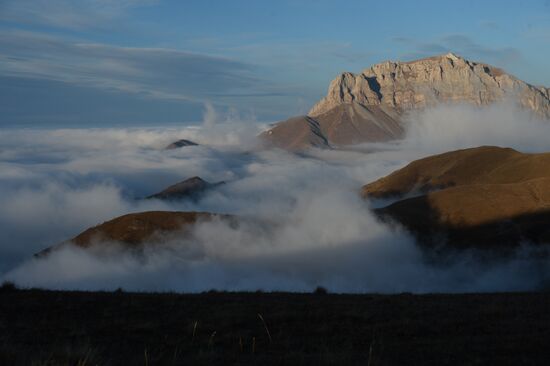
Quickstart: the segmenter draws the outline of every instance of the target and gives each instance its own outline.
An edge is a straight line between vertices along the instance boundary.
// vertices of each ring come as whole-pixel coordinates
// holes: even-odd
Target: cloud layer
[[[412,116],[408,124],[408,137],[403,142],[357,146],[347,150],[319,150],[297,155],[275,150],[255,150],[253,137],[260,126],[216,113],[211,107],[202,127],[190,128],[46,130],[12,130],[0,136],[0,187],[4,193],[0,198],[0,229],[4,234],[0,243],[0,270],[3,279],[10,279],[21,285],[60,288],[201,291],[213,288],[229,290],[276,290],[309,291],[320,285],[337,292],[431,292],[526,290],[539,288],[549,279],[546,251],[526,246],[518,250],[516,257],[507,260],[479,261],[473,252],[455,253],[439,263],[432,262],[417,248],[412,237],[398,228],[389,228],[372,217],[368,203],[357,198],[361,185],[389,173],[416,158],[452,149],[488,144],[514,147],[526,151],[548,151],[548,125],[507,105],[480,109],[462,106],[444,106]],[[243,218],[237,227],[220,222],[202,223],[195,228],[192,240],[173,239],[161,250],[153,250],[144,258],[136,258],[113,247],[112,252],[91,253],[74,248],[56,252],[45,260],[30,259],[33,253],[73,236],[88,227],[125,213],[152,210],[197,210],[236,214]],[[168,202],[136,200],[195,174],[213,182],[223,180],[228,183],[197,202]],[[161,149],[176,138],[192,139],[203,145],[168,151]]]

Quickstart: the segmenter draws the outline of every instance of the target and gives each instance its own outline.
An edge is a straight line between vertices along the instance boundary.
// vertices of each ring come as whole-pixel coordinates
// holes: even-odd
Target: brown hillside
[[[296,117],[277,124],[271,129],[259,135],[266,145],[291,150],[298,150],[309,147],[330,147],[329,143],[336,145],[350,145],[365,142],[386,141],[398,139],[403,136],[404,131],[399,120],[399,113],[392,109],[384,106],[365,106],[358,104],[341,104],[313,118],[306,116]]]
[[[270,147],[275,147],[291,151],[304,149],[308,147],[329,148],[330,146],[326,138],[322,132],[318,121],[308,116],[298,116],[277,124],[269,130],[264,132],[260,136],[261,141],[266,145]]]
[[[315,117],[320,123],[321,130],[330,142],[339,145],[351,145],[365,142],[386,141],[398,139],[403,136],[404,131],[399,120],[399,113],[392,109],[384,106],[366,106],[351,103],[339,105],[326,112]]]
[[[550,177],[550,153],[538,154],[525,154],[509,148],[503,148],[491,146],[480,147],[454,151],[417,160],[381,179],[363,186],[362,193],[363,197],[384,198],[418,192],[423,192],[448,187],[472,184],[493,184],[516,183],[538,178]]]
[[[550,154],[524,154],[511,149],[492,147],[480,147],[441,154],[416,161],[390,175],[363,187],[362,196],[377,198],[419,193],[424,193],[412,198],[402,199],[386,207],[376,210],[383,218],[397,221],[427,242],[434,241],[434,234],[445,234],[448,243],[461,246],[484,247],[498,245],[517,245],[523,240],[540,243],[550,241]]]
[[[450,188],[420,196],[399,201],[375,211],[383,218],[397,221],[410,231],[418,236],[424,244],[439,244],[434,241],[442,238],[437,234],[443,234],[448,244],[459,247],[468,247],[487,248],[519,245],[524,240],[535,243],[550,243],[550,179],[543,178],[521,183],[488,185],[470,185]]]
[[[85,248],[89,248],[93,245],[97,245],[115,243],[121,244],[130,249],[139,247],[146,242],[162,242],[165,236],[170,233],[181,231],[182,235],[185,235],[186,231],[191,229],[196,222],[211,220],[217,218],[229,220],[230,216],[199,212],[157,211],[149,211],[147,212],[133,213],[121,216],[90,228],[84,231],[75,237],[65,242],[38,253],[38,256],[47,255],[50,251],[66,245],[74,245]]]
[[[71,240],[74,244],[83,247],[89,247],[94,240],[109,241],[114,241],[134,245],[140,244],[153,238],[155,234],[159,234],[172,231],[181,230],[194,224],[199,220],[209,220],[214,216],[208,213],[186,212],[156,211],[149,211],[124,215],[86,230]]]

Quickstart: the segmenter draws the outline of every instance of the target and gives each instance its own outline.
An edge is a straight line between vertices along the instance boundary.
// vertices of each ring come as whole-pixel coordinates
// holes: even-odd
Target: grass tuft
[[[259,312],[258,315],[258,316],[262,322],[268,336],[270,344],[271,342],[272,344],[272,338],[269,330],[265,321],[263,317]]]
[[[195,339],[197,327],[198,325],[198,321],[195,321],[194,324],[193,328],[191,344],[193,344]]]

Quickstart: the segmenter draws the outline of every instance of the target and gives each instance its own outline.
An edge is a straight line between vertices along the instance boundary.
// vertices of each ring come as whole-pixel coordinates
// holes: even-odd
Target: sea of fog
[[[525,152],[550,151],[550,124],[517,109],[510,102],[483,108],[463,106],[442,106],[408,116],[406,138],[400,142],[369,144],[330,150],[310,150],[299,154],[257,148],[256,135],[265,127],[257,123],[234,120],[226,121],[209,108],[202,125],[189,127],[70,129],[0,129],[0,281],[14,281],[18,286],[60,289],[117,289],[148,291],[262,290],[307,291],[321,285],[332,292],[453,292],[531,290],[545,286],[550,276],[550,261],[526,243],[513,258],[497,261],[480,261],[474,252],[451,253],[441,262],[431,261],[418,249],[412,237],[402,229],[379,223],[369,210],[374,203],[361,200],[358,194],[361,186],[385,175],[420,157],[455,149],[485,145],[512,147]],[[113,248],[112,253],[99,255],[76,248],[61,249],[44,259],[32,259],[34,253],[74,236],[89,227],[123,214],[149,210],[204,211],[235,214],[247,219],[236,227],[217,221],[199,224],[194,230],[193,240],[174,241],[162,249],[150,250],[145,257],[136,257]],[[211,182],[223,181],[227,183],[196,201],[168,202],[141,198],[194,175]],[[181,137],[202,145],[172,150],[162,148]]]

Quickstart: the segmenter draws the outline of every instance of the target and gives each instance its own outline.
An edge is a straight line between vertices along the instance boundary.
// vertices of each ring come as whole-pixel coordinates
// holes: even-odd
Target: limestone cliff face
[[[486,105],[509,97],[517,101],[521,106],[532,110],[542,117],[550,118],[550,110],[549,89],[532,86],[506,73],[502,70],[486,64],[472,62],[450,53],[445,55],[409,62],[386,62],[372,66],[359,74],[343,73],[331,82],[327,96],[314,106],[308,114],[313,117],[323,114],[344,103],[356,103],[366,106],[386,106],[402,111],[427,107],[442,102],[463,102],[479,105]]]
[[[550,88],[540,87],[538,88],[541,93],[548,99],[550,99]]]
[[[476,105],[484,105],[503,100],[510,100],[544,118],[550,118],[550,89],[530,85],[506,73],[502,70],[486,64],[473,62],[450,53],[445,55],[437,56],[410,62],[395,62],[389,61],[372,66],[359,74],[343,73],[331,82],[327,95],[312,108],[307,117],[281,122],[261,136],[272,145],[284,148],[294,149],[312,146],[332,146],[392,140],[403,137],[402,115],[408,111],[433,106],[439,103],[461,102]],[[316,143],[321,140],[323,144]]]

